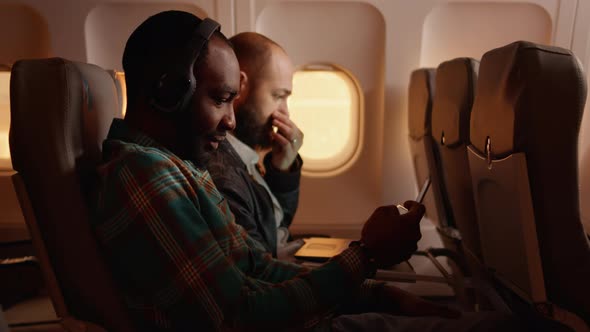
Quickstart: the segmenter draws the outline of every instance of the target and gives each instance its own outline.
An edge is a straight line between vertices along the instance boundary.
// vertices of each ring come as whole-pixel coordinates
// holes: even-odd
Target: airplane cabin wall
[[[130,32],[148,16],[163,10],[179,9],[199,14],[204,13],[219,21],[224,28],[224,32],[230,37],[233,33],[233,0],[168,1],[164,0],[126,0],[122,1],[104,0],[54,0],[50,1],[38,0],[19,0],[13,1],[27,6],[41,15],[48,23],[48,31],[54,56],[60,56],[71,60],[95,63],[107,69],[117,69],[121,70],[120,59],[125,42]]]
[[[192,13],[199,17],[207,16],[207,12],[200,7],[192,5],[186,5],[180,4],[172,5],[165,3],[155,3],[138,5],[130,3],[103,3],[93,8],[89,13],[85,22],[85,42],[87,54],[87,61],[91,63],[97,64],[104,68],[115,69],[119,71],[123,71],[122,62],[122,54],[128,37],[138,25],[142,23],[146,18],[159,12],[172,9],[180,10]]]
[[[590,2],[579,0],[331,0],[314,1],[304,0],[124,0],[0,0],[0,10],[9,3],[26,5],[46,22],[47,32],[38,41],[47,56],[59,56],[73,60],[95,63],[107,69],[121,69],[120,60],[126,38],[143,17],[164,9],[182,9],[207,14],[221,23],[223,32],[228,36],[244,31],[258,31],[267,34],[284,46],[297,65],[326,61],[347,68],[358,79],[364,98],[364,135],[360,156],[348,170],[328,178],[304,177],[302,181],[302,199],[294,226],[297,231],[330,233],[334,235],[356,236],[362,224],[377,205],[400,203],[415,196],[417,192],[407,138],[407,89],[411,71],[422,66],[436,66],[439,62],[457,56],[480,57],[483,52],[517,39],[526,39],[573,49],[586,69],[590,68]],[[590,224],[590,119],[587,105],[580,138],[581,184],[583,218]],[[32,39],[23,32],[15,31],[14,26],[0,19],[0,29],[20,36],[24,44]],[[0,64],[4,56],[0,51]]]
[[[321,177],[304,175],[301,181],[300,207],[293,225],[294,231],[332,233],[337,230],[350,229],[356,230],[360,222],[364,221],[373,210],[381,195],[380,186],[382,140],[383,104],[384,98],[383,89],[385,62],[385,22],[380,12],[373,6],[364,2],[294,1],[289,2],[271,1],[256,1],[255,10],[259,10],[255,23],[255,30],[268,36],[283,46],[292,59],[296,67],[316,63],[329,63],[341,66],[357,79],[364,97],[364,107],[361,107],[361,127],[360,154],[352,166],[337,174]],[[304,140],[304,144],[315,144],[309,140]],[[326,21],[326,13],[330,13],[330,19]],[[325,123],[327,131],[331,123]]]
[[[522,1],[500,0],[425,0],[419,1],[397,0],[384,1],[366,0],[330,0],[318,1],[296,0],[247,0],[238,2],[236,21],[237,32],[252,31],[267,33],[285,47],[299,66],[303,60],[313,61],[315,57],[330,54],[329,61],[337,64],[345,62],[356,40],[349,30],[351,25],[360,30],[364,18],[361,13],[346,18],[344,27],[337,11],[330,11],[328,5],[340,6],[360,3],[373,6],[385,20],[385,57],[383,118],[379,117],[380,110],[369,106],[368,97],[366,103],[365,116],[383,120],[377,128],[365,123],[365,139],[369,135],[380,136],[381,156],[373,156],[372,139],[366,140],[363,148],[365,153],[357,162],[358,166],[329,179],[303,178],[302,183],[302,199],[294,224],[295,230],[323,232],[328,228],[330,234],[355,236],[372,209],[381,204],[396,204],[415,197],[417,186],[414,179],[407,138],[407,89],[411,71],[420,67],[435,67],[442,61],[461,56],[480,58],[484,52],[520,39],[571,48],[578,0],[534,0]],[[267,10],[278,4],[296,4],[309,7],[307,15],[290,10],[282,12]],[[380,54],[366,48],[359,62],[373,63],[379,60]],[[371,164],[381,158],[381,173],[377,177],[381,183],[375,184],[370,180],[378,166]],[[382,191],[377,200],[359,197],[375,189]],[[259,22],[271,20],[270,15],[277,15],[271,19],[277,23],[269,28]],[[328,39],[324,37],[336,28],[343,32]],[[361,80],[361,89],[367,94],[366,81]],[[432,226],[423,222],[423,230],[432,230]],[[374,81],[371,90],[380,82]],[[359,75],[358,70],[352,70],[354,75]],[[320,11],[327,15],[316,15]],[[323,44],[317,44],[323,37]]]

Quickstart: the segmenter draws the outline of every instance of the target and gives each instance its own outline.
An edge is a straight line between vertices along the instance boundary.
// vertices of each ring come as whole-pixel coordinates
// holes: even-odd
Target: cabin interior
[[[299,207],[292,228],[293,234],[324,234],[334,237],[357,238],[366,219],[377,206],[402,203],[415,197],[428,176],[433,181],[424,201],[428,211],[421,223],[422,236],[418,252],[407,265],[382,276],[417,294],[477,309],[491,303],[474,301],[465,289],[477,288],[476,281],[447,251],[456,252],[459,239],[475,238],[484,245],[475,252],[463,253],[459,261],[468,265],[485,263],[486,270],[499,271],[500,288],[514,292],[538,316],[549,302],[552,314],[545,314],[575,331],[590,331],[590,279],[581,279],[590,268],[590,117],[585,88],[590,82],[590,0],[575,0],[139,0],[0,0],[0,303],[0,331],[79,331],[64,313],[73,312],[52,289],[67,287],[56,272],[57,279],[48,281],[43,259],[51,266],[52,257],[40,258],[14,176],[17,172],[9,143],[11,124],[11,68],[18,60],[60,57],[75,62],[94,64],[109,72],[117,99],[116,117],[124,117],[126,101],[121,55],[129,34],[149,16],[168,9],[182,10],[219,21],[226,36],[252,30],[268,36],[286,49],[297,69],[289,102],[290,115],[306,135],[301,152],[304,164]],[[478,231],[473,235],[458,221],[460,212],[448,212],[465,201],[448,197],[464,197],[465,189],[454,193],[452,179],[466,175],[448,173],[450,154],[442,149],[460,145],[468,176],[467,188],[474,191]],[[579,295],[573,300],[551,298],[555,292],[569,292],[553,285],[569,282]],[[552,242],[552,248],[563,245],[563,251],[549,248],[542,232],[561,232],[565,233]],[[554,278],[548,274],[551,268],[573,267]],[[522,40],[507,52],[485,53]],[[454,136],[446,126],[457,129],[462,118],[467,126]],[[499,180],[485,173],[493,168],[502,174]],[[452,90],[456,83],[472,92]],[[571,262],[549,267],[551,260]],[[515,148],[524,136],[523,150]],[[533,161],[533,150],[543,156]],[[31,166],[43,172],[43,163]],[[555,137],[570,137],[569,144]],[[493,141],[492,134],[504,137]],[[550,260],[547,253],[556,252]]]

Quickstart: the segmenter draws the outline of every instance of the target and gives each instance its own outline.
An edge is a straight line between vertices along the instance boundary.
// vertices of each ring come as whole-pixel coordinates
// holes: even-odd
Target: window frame
[[[10,119],[10,91],[9,93],[10,85],[10,78],[12,74],[11,71],[11,66],[9,65],[0,64],[0,73],[9,73],[7,97],[8,95],[8,129],[6,135],[7,142],[9,141]],[[8,146],[8,160],[0,156],[0,171],[13,171],[13,169],[9,143]]]
[[[335,157],[320,159],[310,159],[302,154],[301,156],[304,161],[302,169],[302,175],[309,177],[332,177],[340,174],[344,172],[354,165],[359,156],[363,146],[364,140],[364,120],[365,116],[364,101],[364,94],[358,79],[348,70],[342,66],[331,63],[315,62],[296,67],[295,73],[302,72],[338,72],[349,80],[344,82],[350,87],[352,92],[351,109],[351,127],[349,139],[353,147],[346,147],[343,153],[347,154],[341,157],[335,156]],[[321,166],[326,160],[335,159],[337,160],[332,162],[327,166]],[[304,139],[304,146],[310,142]],[[293,85],[293,91],[296,91],[297,87]]]

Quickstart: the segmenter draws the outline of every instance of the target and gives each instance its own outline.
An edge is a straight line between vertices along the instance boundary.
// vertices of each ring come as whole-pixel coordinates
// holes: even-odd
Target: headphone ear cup
[[[187,104],[187,99],[190,100],[194,91],[194,79],[190,79],[177,75],[163,74],[157,82],[152,94],[152,98],[151,102],[152,106],[160,111],[167,113],[174,113],[179,112],[185,108]]]
[[[189,107],[196,89],[196,81],[192,74],[191,77],[187,82],[188,84],[182,97],[179,99],[178,112],[182,112],[186,111]]]
[[[198,25],[192,40],[188,44],[188,54],[181,54],[172,72],[163,74],[158,81],[154,89],[150,103],[155,109],[168,113],[175,113],[184,111],[188,108],[196,88],[196,81],[193,72],[193,66],[201,51],[213,34],[220,29],[220,25],[213,20],[206,18]]]

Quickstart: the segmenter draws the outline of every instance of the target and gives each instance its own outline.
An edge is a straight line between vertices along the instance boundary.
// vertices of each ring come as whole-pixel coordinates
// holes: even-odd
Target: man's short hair
[[[254,79],[258,78],[264,68],[265,65],[268,64],[272,53],[272,47],[276,47],[282,50],[282,47],[269,38],[261,34],[254,32],[244,32],[233,36],[229,39],[232,44],[241,69],[251,76],[250,79]]]
[[[181,11],[165,11],[150,17],[139,26],[131,35],[126,44],[122,60],[125,73],[128,99],[132,102],[144,90],[155,83],[177,60],[185,54],[188,46],[202,20],[193,14]],[[208,52],[208,42],[200,51],[194,66],[196,71],[204,61]],[[219,36],[231,46],[227,38],[221,32],[217,31],[213,34]]]

